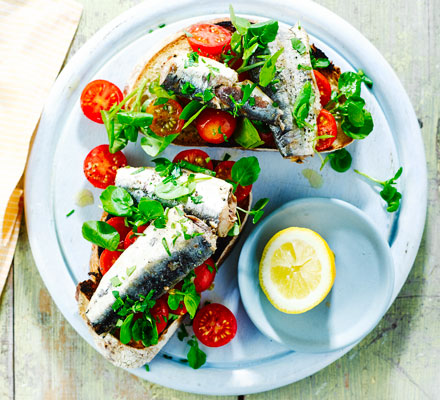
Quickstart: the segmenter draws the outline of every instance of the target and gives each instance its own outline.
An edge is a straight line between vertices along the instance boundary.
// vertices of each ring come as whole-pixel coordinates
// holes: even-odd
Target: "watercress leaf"
[[[351,72],[345,72],[340,75],[338,82],[338,87],[339,91],[347,97],[354,95],[359,96],[361,89],[361,80],[357,73]]]
[[[146,321],[142,318],[138,318],[134,323],[132,329],[132,337],[134,341],[138,341],[142,340],[143,336],[142,333],[143,331],[146,327]]]
[[[292,48],[297,51],[300,55],[304,55],[306,52],[306,47],[299,38],[294,37],[294,38],[291,39]]]
[[[282,48],[279,50],[272,56],[267,60],[261,69],[259,78],[259,82],[260,86],[266,87],[268,85],[272,82],[275,76],[276,72],[276,62],[279,57],[283,52],[285,48]]]
[[[300,91],[294,103],[293,108],[292,115],[298,127],[302,127],[305,126],[305,121],[308,116],[309,112],[312,93],[312,87],[310,82],[306,82]]]
[[[238,236],[240,232],[240,226],[236,221],[233,226],[228,233],[228,236],[234,237],[232,236]]]
[[[135,126],[130,125],[126,125],[124,128],[124,134],[127,139],[128,140],[132,142],[137,142],[138,132]]]
[[[153,119],[153,115],[144,112],[124,111],[120,111],[116,116],[119,123],[124,124],[131,125],[137,127],[143,127],[148,126],[152,123]],[[166,102],[168,101],[168,98],[165,98]]]
[[[192,319],[195,315],[200,302],[200,295],[194,291],[193,293],[186,293],[184,297],[184,303],[191,318]]]
[[[132,207],[133,205],[133,200],[131,196],[128,191],[122,188],[110,185],[101,193],[100,198],[104,210],[110,214],[117,216],[131,216],[133,211]]]
[[[257,130],[249,119],[245,117],[239,121],[236,129],[234,135],[235,140],[241,147],[249,149],[254,148],[264,144],[259,135]]]
[[[326,58],[319,58],[317,59],[313,57],[311,57],[311,61],[313,69],[327,68],[330,64],[330,61]]]
[[[241,36],[239,32],[237,31],[233,33],[231,39],[231,45],[230,43],[231,48],[235,53],[240,54],[241,52]]]
[[[142,214],[147,222],[163,216],[164,214],[164,209],[162,205],[159,201],[149,199],[145,197],[139,201],[138,208],[139,210]]]
[[[252,209],[253,211],[257,211],[262,209],[268,204],[269,200],[269,198],[261,198],[263,199],[259,199],[255,204]]]
[[[370,113],[366,110],[364,110],[364,125],[360,127],[357,127],[352,124],[349,119],[344,119],[341,125],[343,132],[348,136],[354,139],[359,139],[357,140],[363,139],[369,135],[373,129],[374,125],[372,117]]]
[[[266,45],[271,42],[275,40],[279,28],[278,21],[272,20],[254,24],[250,24],[249,31],[253,36],[258,37],[258,41],[263,45]]]
[[[190,349],[187,355],[188,362],[190,367],[194,369],[197,369],[204,365],[206,361],[206,355],[199,347],[198,343],[196,339],[193,339],[188,341],[189,346],[190,344]]]
[[[187,121],[198,112],[203,108],[203,103],[202,105],[199,101],[193,100],[191,102],[186,105],[182,111],[182,112],[179,117],[179,119],[185,120]]]
[[[113,121],[112,119],[111,124],[113,127],[113,134],[111,138],[109,136],[109,151],[113,154],[121,150],[127,146],[128,140],[126,136],[125,135],[124,125],[121,124],[114,120]]]
[[[116,250],[119,244],[120,240],[120,236],[116,229],[107,223],[102,221],[88,221],[83,223],[82,228],[82,234],[85,239],[99,246],[112,251]]]
[[[342,173],[346,171],[351,167],[352,161],[352,157],[350,153],[345,149],[341,149],[331,153],[326,157],[330,157],[330,164],[333,169],[338,172]]]
[[[361,79],[361,81],[365,83],[367,87],[372,88],[373,86],[373,82],[365,73],[361,68],[359,71],[358,69],[358,75]]]
[[[244,157],[239,160],[232,166],[231,173],[231,177],[234,182],[243,186],[247,186],[253,184],[257,180],[259,175],[261,171],[258,160],[254,155],[250,157]]]
[[[231,4],[229,8],[230,12],[230,18],[232,23],[240,35],[246,35],[247,32],[251,25],[249,21],[246,19],[236,16],[233,9],[232,5]]]
[[[258,41],[251,46],[247,48],[244,49],[243,56],[243,60],[246,60],[250,58],[254,52],[258,49],[259,46]]]
[[[160,78],[155,79],[157,80],[152,81],[149,87],[149,92],[159,98],[166,98],[175,100],[178,98],[173,94],[171,94],[164,89],[159,83]]]
[[[179,133],[174,134],[163,137],[157,135],[152,131],[148,127],[147,131],[143,130],[144,135],[141,139],[140,143],[142,148],[146,153],[152,157],[155,157],[168,147],[172,142],[179,134]]]
[[[120,329],[120,342],[124,344],[128,344],[130,341],[132,337],[132,332],[131,325],[134,315],[135,314],[129,314],[124,321]]]
[[[182,295],[178,294],[170,294],[168,297],[168,305],[171,310],[177,310],[182,299]]]
[[[351,124],[356,127],[362,127],[365,123],[364,112],[362,107],[357,103],[353,101],[348,100],[347,103],[347,108],[348,118]]]
[[[192,187],[187,187],[190,185],[182,185],[180,184],[176,185],[172,183],[174,182],[169,182],[165,183],[161,182],[161,183],[157,184],[155,188],[154,192],[156,196],[162,199],[168,200],[175,199],[180,197],[189,195],[193,192]]]
[[[402,175],[403,169],[404,168],[400,167],[393,178],[389,181],[391,181],[391,183],[395,183],[396,180]]]

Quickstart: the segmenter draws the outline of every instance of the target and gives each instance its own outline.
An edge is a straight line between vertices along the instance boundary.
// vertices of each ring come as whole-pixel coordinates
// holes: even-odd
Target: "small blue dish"
[[[316,353],[334,351],[356,343],[373,329],[385,313],[390,304],[394,286],[394,269],[392,256],[388,244],[366,214],[352,205],[341,200],[325,198],[307,198],[289,202],[265,218],[250,235],[243,246],[239,260],[238,279],[242,301],[249,316],[255,325],[263,334],[295,351]],[[309,228],[320,234],[327,242],[335,255],[336,276],[333,288],[327,296],[318,306],[302,314],[285,314],[276,309],[268,300],[260,287],[258,278],[259,264],[264,247],[273,235],[281,230],[292,226]]]

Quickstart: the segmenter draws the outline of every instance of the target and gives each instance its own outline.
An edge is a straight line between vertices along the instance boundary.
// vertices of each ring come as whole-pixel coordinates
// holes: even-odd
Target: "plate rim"
[[[257,314],[262,307],[258,306],[257,312],[252,311],[252,305],[254,300],[262,294],[261,288],[258,282],[249,283],[249,276],[251,271],[255,268],[249,261],[253,254],[252,250],[255,250],[255,242],[259,241],[261,232],[270,222],[270,220],[274,218],[283,211],[305,204],[312,206],[325,206],[331,204],[347,210],[365,223],[370,231],[374,233],[375,244],[380,244],[382,250],[386,252],[387,263],[385,263],[389,277],[387,284],[387,290],[382,307],[373,322],[369,324],[365,331],[357,337],[349,342],[334,348],[324,349],[320,348],[316,351],[310,350],[308,346],[302,347],[292,351],[300,351],[308,353],[333,352],[352,346],[358,343],[374,329],[387,311],[390,304],[394,286],[395,274],[394,262],[388,242],[384,238],[382,233],[365,212],[348,202],[343,200],[331,197],[316,197],[299,198],[289,201],[265,217],[263,221],[257,226],[247,238],[242,247],[238,263],[238,284],[243,305],[249,317],[260,332],[268,338],[281,344],[285,344],[265,329],[263,324],[258,321]],[[246,288],[250,294],[242,295]],[[291,347],[286,344],[287,349]]]
[[[394,110],[391,117],[395,116],[397,106],[380,90],[382,85],[392,84],[395,98],[399,98],[399,113],[404,113],[409,116],[404,127],[403,132],[416,132],[411,137],[412,142],[411,153],[400,141],[396,142],[400,160],[405,159],[407,164],[415,167],[405,173],[406,188],[415,185],[418,189],[417,197],[405,195],[401,207],[400,213],[418,206],[418,211],[410,221],[406,221],[403,227],[408,226],[412,228],[411,242],[399,243],[399,252],[406,246],[404,263],[396,277],[393,295],[394,300],[404,283],[414,262],[421,240],[425,223],[427,204],[427,170],[423,142],[415,114],[407,94],[394,71],[375,47],[356,29],[349,23],[326,8],[309,0],[257,0],[252,3],[252,11],[247,0],[237,0],[234,5],[238,14],[250,14],[270,16],[282,11],[287,15],[283,18],[274,17],[284,21],[292,15],[300,15],[304,24],[313,26],[319,19],[321,29],[326,32],[326,40],[316,35],[325,42],[339,40],[339,45],[346,43],[341,31],[364,50],[348,54],[338,50],[343,57],[355,64],[365,66],[371,63],[361,61],[367,56],[374,58],[375,67],[387,77],[386,82],[377,75],[374,70],[365,69],[375,82],[374,94],[388,120],[388,110]],[[72,58],[60,74],[52,89],[43,111],[38,130],[29,159],[29,164],[37,168],[27,168],[25,175],[25,201],[26,221],[31,249],[39,272],[53,299],[64,316],[83,338],[92,344],[85,327],[79,327],[73,317],[74,310],[65,308],[61,302],[66,290],[70,290],[73,297],[74,285],[62,289],[51,274],[51,270],[45,267],[49,261],[58,261],[55,256],[47,253],[39,241],[41,234],[41,216],[29,212],[31,208],[37,207],[46,212],[52,200],[45,202],[41,195],[51,192],[51,180],[37,175],[36,171],[41,158],[36,149],[44,143],[43,131],[50,133],[56,116],[48,110],[56,106],[59,95],[68,98],[75,92],[74,88],[66,86],[72,76],[77,77],[74,70],[83,60],[100,54],[99,49],[101,42],[108,42],[148,21],[155,20],[174,21],[172,12],[176,9],[182,10],[182,19],[191,16],[206,14],[207,6],[213,15],[224,14],[228,7],[229,1],[220,0],[213,4],[200,4],[194,0],[170,0],[165,4],[159,0],[151,0],[147,3],[142,3],[126,11],[99,30]],[[249,386],[235,382],[236,385],[212,387],[195,382],[171,383],[152,373],[146,374],[138,370],[130,371],[144,379],[179,390],[203,394],[234,395],[256,393],[280,387],[304,378],[318,371],[331,363],[350,350],[351,346],[341,351],[322,354],[322,359],[315,366],[294,375],[285,374],[282,378],[272,382],[263,381],[257,385]],[[197,381],[207,376],[206,371],[198,370]],[[44,228],[48,229],[53,226],[53,220],[49,218]],[[197,12],[190,11],[192,5],[197,5]],[[269,3],[273,6],[268,12],[266,7]],[[388,123],[398,124],[398,118]],[[334,26],[338,26],[339,31],[335,31]],[[401,224],[397,230],[403,229]]]

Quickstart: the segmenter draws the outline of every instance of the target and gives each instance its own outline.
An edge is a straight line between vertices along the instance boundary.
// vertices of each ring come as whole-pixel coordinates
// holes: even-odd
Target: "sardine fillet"
[[[156,299],[182,279],[191,271],[212,255],[216,249],[216,237],[205,223],[194,217],[181,216],[174,207],[168,210],[168,220],[165,228],[157,230],[152,223],[144,232],[144,236],[139,236],[137,240],[123,252],[112,267],[102,278],[97,289],[92,297],[85,313],[91,325],[98,334],[110,331],[114,327],[119,316],[113,311],[112,306],[116,300],[113,291],[118,291],[122,300],[127,296],[134,300],[139,300],[139,295],[147,296],[150,291],[154,290],[153,298]],[[182,225],[186,230],[186,234],[192,236],[196,233],[201,234],[185,240]]]
[[[188,59],[185,53],[169,60],[165,65],[161,73],[161,85],[167,90],[171,90],[175,93],[188,98],[201,101],[200,95],[209,88],[215,94],[215,98],[208,102],[208,107],[229,111],[235,110],[239,115],[270,124],[278,123],[281,117],[281,110],[273,106],[273,101],[259,87],[255,87],[250,96],[253,100],[251,105],[248,101],[237,109],[232,98],[239,103],[243,97],[243,92],[242,90],[245,85],[252,85],[251,81],[238,82],[239,80],[237,72],[221,63],[211,59],[200,56],[197,64],[189,66],[187,65]],[[185,84],[191,84],[195,90],[190,93],[184,89]]]
[[[138,203],[142,197],[159,200],[168,207],[173,207],[179,204],[183,205],[185,213],[193,215],[207,223],[210,227],[214,229],[218,236],[225,237],[236,221],[236,208],[237,204],[232,185],[225,181],[214,177],[209,177],[203,174],[193,173],[197,182],[195,191],[193,196],[201,196],[200,202],[195,203],[190,197],[186,202],[182,203],[176,200],[165,200],[157,197],[154,192],[157,184],[161,183],[163,179],[155,169],[151,167],[147,167],[139,173],[134,173],[140,168],[129,167],[125,167],[117,170],[116,181],[116,186],[126,189]],[[182,177],[177,181],[186,181],[191,172],[184,170]]]
[[[285,49],[276,62],[277,72],[275,78],[279,80],[274,86],[275,91],[268,86],[265,91],[273,101],[277,102],[282,111],[281,124],[270,126],[278,148],[283,157],[297,157],[314,155],[314,140],[316,136],[316,120],[321,108],[320,101],[320,96],[311,65],[309,37],[304,28],[298,25],[286,30],[280,30],[275,40],[267,45],[272,55],[280,49]],[[311,82],[313,97],[306,122],[314,127],[313,130],[307,127],[299,128],[294,120],[292,113],[294,104],[301,90],[307,82]],[[291,39],[298,38],[306,47],[303,55],[292,47]],[[258,79],[260,70],[257,68],[250,71],[253,80]],[[300,65],[305,68],[298,67]]]

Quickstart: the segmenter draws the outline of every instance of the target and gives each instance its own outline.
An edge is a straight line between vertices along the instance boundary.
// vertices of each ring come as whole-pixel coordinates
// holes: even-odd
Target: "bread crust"
[[[90,299],[98,286],[101,276],[99,269],[99,249],[97,245],[93,244],[89,265],[90,269],[89,275],[91,279],[81,282],[77,285],[75,297],[78,303],[79,314],[83,318],[87,325],[98,350],[106,359],[116,366],[124,368],[138,368],[150,362],[160,351],[174,334],[184,320],[185,315],[181,316],[175,320],[161,333],[157,344],[146,348],[142,347],[122,344],[117,338],[110,333],[106,333],[99,335],[95,331],[90,324],[85,314]],[[213,256],[215,262],[218,268],[223,263],[239,239],[239,235],[234,237],[218,238],[223,242],[218,246],[218,250]],[[242,209],[250,210],[252,202],[252,195],[251,193],[242,205]],[[248,220],[248,215],[242,212],[240,216],[242,221],[240,233]],[[106,221],[108,217],[108,213],[104,212],[101,217],[101,221]]]
[[[148,82],[152,82],[160,76],[160,72],[164,64],[171,58],[183,53],[191,52],[192,50],[188,43],[184,31],[180,31],[165,40],[161,49],[152,56],[142,60],[135,68],[124,89],[125,95],[137,88],[146,78]],[[174,145],[192,147],[214,147],[201,138],[193,124],[189,124],[173,142]],[[341,128],[340,124],[337,120],[338,130],[337,137],[330,148],[321,153],[333,152],[347,146],[354,141],[353,139],[345,135]],[[331,64],[331,68],[321,69],[319,70],[329,80],[332,90],[337,89],[338,81],[341,72],[339,68]],[[245,149],[258,152],[265,151],[279,151],[274,147],[260,147],[251,149]],[[220,19],[207,21],[201,23],[222,24],[230,23],[230,20]],[[300,156],[290,158],[292,161],[301,163],[305,157]],[[239,146],[223,146],[227,149],[244,149]],[[325,57],[324,53],[312,44],[312,50],[317,51]],[[147,100],[148,96],[144,96],[141,101]],[[128,105],[133,104],[128,101]],[[214,146],[219,148],[219,145]]]

